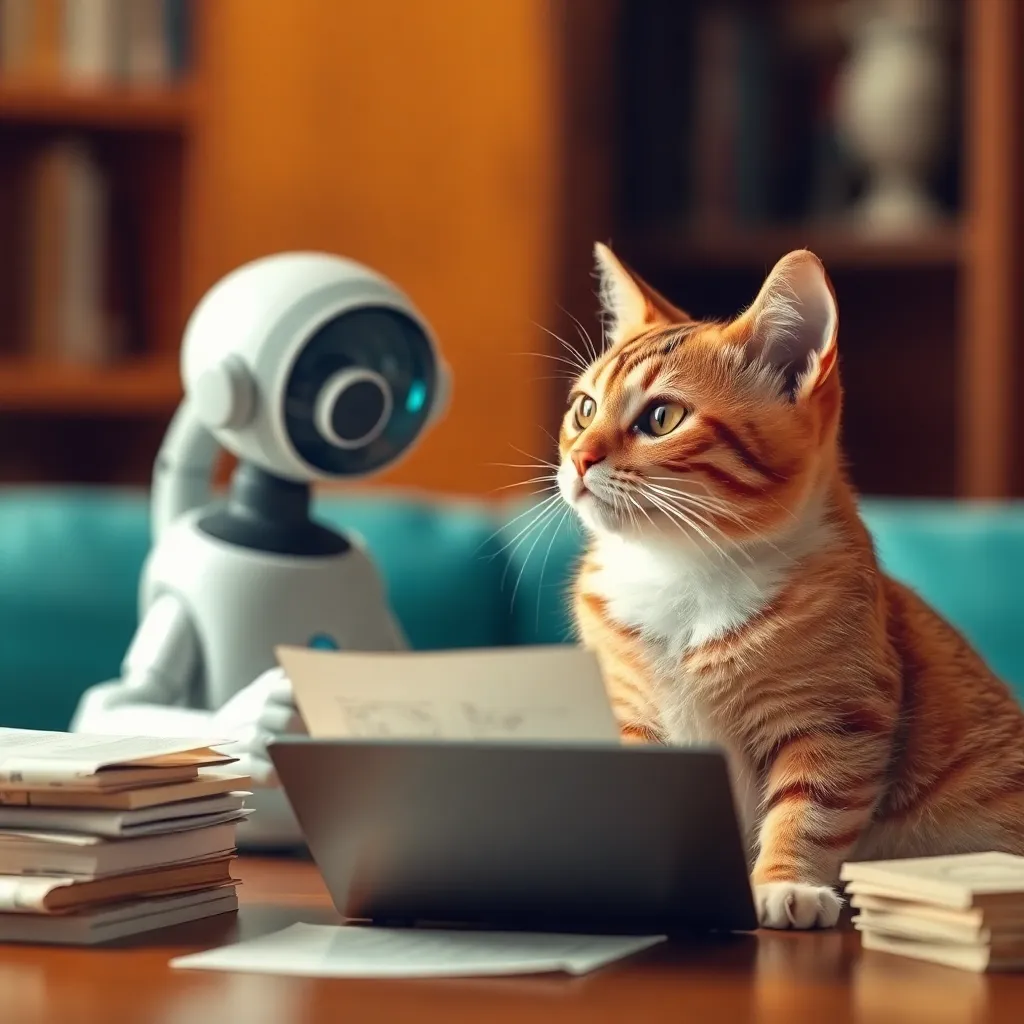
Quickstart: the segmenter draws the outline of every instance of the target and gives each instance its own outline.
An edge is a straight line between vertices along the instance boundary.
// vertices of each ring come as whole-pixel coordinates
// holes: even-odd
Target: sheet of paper
[[[575,975],[584,974],[664,941],[664,936],[604,936],[379,928],[370,926],[331,926],[299,923],[278,932],[233,945],[181,957],[171,961],[173,968],[341,978],[405,978],[494,976],[563,972]]]
[[[0,876],[0,912],[39,911],[44,907],[47,895],[56,889],[73,884],[77,879],[65,876],[30,878],[18,876]]]
[[[210,764],[232,762],[233,758],[212,751],[210,747],[229,742],[228,740],[212,741],[208,739],[93,735],[76,733],[0,728],[0,782],[26,782],[39,778],[73,778],[91,775],[106,767],[177,763],[181,754],[180,763]]]
[[[443,652],[364,653],[281,648],[276,655],[292,682],[297,704],[311,736],[318,738],[389,738],[454,740],[619,742],[619,730],[610,707],[597,661],[591,654],[573,645]]]

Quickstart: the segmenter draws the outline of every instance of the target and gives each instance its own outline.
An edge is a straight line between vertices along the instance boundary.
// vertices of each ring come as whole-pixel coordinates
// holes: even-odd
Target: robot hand
[[[280,735],[305,733],[305,728],[293,700],[291,684],[281,668],[276,667],[264,673],[234,696],[214,714],[213,731],[233,739],[231,743],[220,749],[240,759],[233,769],[250,776],[257,787],[272,787],[277,785],[277,779],[267,753],[267,744]]]
[[[281,668],[276,667],[265,672],[233,697],[213,715],[216,731],[235,738],[233,743],[220,749],[240,759],[230,768],[252,779],[252,793],[246,802],[256,813],[238,828],[239,846],[250,849],[296,848],[304,843],[303,837],[286,796],[280,787],[267,752],[267,744],[277,736],[306,732],[293,700],[291,684]]]

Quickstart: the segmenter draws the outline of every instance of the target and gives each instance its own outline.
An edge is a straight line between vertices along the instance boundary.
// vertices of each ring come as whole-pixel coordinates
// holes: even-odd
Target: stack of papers
[[[582,975],[664,941],[664,936],[592,936],[571,934],[386,928],[373,926],[296,924],[281,931],[252,940],[179,958],[170,962],[173,968],[341,978],[418,978],[526,975],[559,972]]]
[[[231,869],[236,853],[236,829],[250,812],[245,807],[247,777],[205,773],[235,761],[200,741],[185,739],[114,737],[0,728],[0,941],[66,944],[93,944],[237,910],[236,884]]]
[[[976,972],[1024,969],[1024,857],[993,852],[940,857],[845,864],[841,876],[851,897],[851,905],[858,910],[853,923],[861,933],[863,948],[916,958]]]

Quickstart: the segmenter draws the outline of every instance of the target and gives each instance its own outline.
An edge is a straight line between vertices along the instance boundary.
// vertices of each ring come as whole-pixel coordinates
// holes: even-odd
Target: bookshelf
[[[0,434],[0,481],[73,481],[91,483],[137,483],[149,478],[153,451],[181,395],[176,353],[190,297],[185,294],[186,243],[189,222],[188,185],[193,168],[200,71],[195,38],[203,5],[187,0],[0,0],[0,232],[7,243],[0,257]]]
[[[41,82],[21,83],[5,82],[0,74],[0,126],[25,126],[147,133],[187,132],[194,115],[194,90],[187,86],[136,88],[122,92],[104,87],[75,87],[63,84]]]
[[[168,356],[154,355],[110,367],[54,366],[41,361],[12,359],[0,360],[0,407],[6,413],[33,413],[119,417],[151,414],[170,416],[182,396],[177,362]]]
[[[643,262],[673,272],[684,272],[707,266],[724,268],[754,265],[769,268],[781,254],[799,248],[809,248],[833,269],[921,267],[956,267],[965,255],[964,235],[956,225],[949,225],[909,238],[889,241],[865,238],[845,228],[814,225],[805,228],[793,227],[759,228],[711,232],[648,230],[633,239],[632,250]]]
[[[604,4],[617,27],[604,44],[603,61],[610,70],[599,99],[620,116],[605,148],[618,154],[607,183],[608,201],[590,216],[632,266],[697,316],[730,317],[749,303],[765,273],[788,250],[806,246],[820,255],[834,280],[840,306],[840,349],[846,392],[845,445],[855,483],[868,494],[996,499],[1024,495],[1024,362],[1016,356],[1024,315],[1020,284],[1024,260],[1021,172],[1024,22],[1018,0],[949,0],[946,54],[952,93],[949,145],[930,185],[943,206],[937,223],[891,239],[852,228],[839,210],[801,208],[817,187],[799,143],[817,156],[823,133],[819,123],[835,71],[850,50],[829,37],[816,51],[818,78],[793,79],[800,60],[764,52],[794,26],[822,33],[837,6],[829,0],[721,0],[680,5],[664,0]],[[791,91],[779,135],[792,147],[777,158],[790,194],[770,198],[740,171],[734,153],[744,151],[751,166],[774,170],[755,145],[771,138],[751,113],[771,102],[741,77],[758,67],[766,91],[785,65]],[[722,18],[724,11],[740,25],[732,57],[701,71],[702,19]],[[728,110],[702,111],[699,97],[711,80],[721,86]]]

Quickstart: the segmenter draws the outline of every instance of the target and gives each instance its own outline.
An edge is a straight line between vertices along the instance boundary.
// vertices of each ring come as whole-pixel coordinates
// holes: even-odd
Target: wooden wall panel
[[[413,456],[385,478],[389,483],[480,494],[523,474],[491,463],[524,461],[512,448],[541,451],[546,367],[517,353],[545,348],[544,334],[532,323],[551,324],[556,306],[554,60],[546,0],[375,0],[374,4],[331,0],[204,0],[199,113],[191,161],[186,294],[191,305],[215,279],[243,261],[280,249],[328,249],[363,261],[395,279],[430,318],[455,373],[450,414]]]

